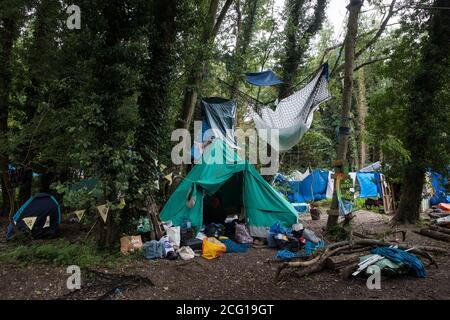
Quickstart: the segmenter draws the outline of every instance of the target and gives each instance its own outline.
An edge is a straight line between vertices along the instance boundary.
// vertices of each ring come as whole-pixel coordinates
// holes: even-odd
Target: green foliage
[[[8,245],[0,254],[0,261],[12,263],[35,264],[42,264],[58,266],[78,265],[82,268],[88,267],[88,268],[101,266],[110,268],[127,259],[119,254],[121,253],[114,254],[98,251],[95,245],[92,243],[77,244],[64,240],[54,240],[43,243],[33,243]]]

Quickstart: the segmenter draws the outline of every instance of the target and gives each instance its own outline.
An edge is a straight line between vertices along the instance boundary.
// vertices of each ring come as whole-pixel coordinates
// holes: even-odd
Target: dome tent
[[[268,234],[268,229],[277,222],[281,222],[284,226],[291,226],[297,222],[297,214],[292,205],[274,190],[248,161],[241,160],[233,149],[220,139],[215,139],[211,145],[206,148],[201,162],[195,165],[170,198],[164,207],[160,215],[161,221],[172,221],[174,226],[180,226],[187,218],[195,228],[201,228],[203,224],[203,200],[206,195],[210,196],[217,193],[238,174],[242,176],[242,183],[236,184],[234,190],[238,192],[245,210],[245,220],[252,236],[266,238]]]
[[[32,227],[31,234],[34,239],[38,239],[51,238],[55,236],[60,222],[61,216],[59,203],[57,201],[53,196],[45,193],[38,193],[30,198],[13,216],[13,220],[16,224],[17,228],[21,231],[29,230],[23,219],[26,218],[36,218]],[[14,227],[10,224],[7,231],[6,238],[8,241],[14,234]]]

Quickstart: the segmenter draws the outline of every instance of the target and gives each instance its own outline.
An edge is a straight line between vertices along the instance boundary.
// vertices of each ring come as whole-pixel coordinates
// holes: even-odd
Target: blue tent
[[[281,84],[283,83],[272,70],[268,70],[264,71],[255,73],[246,73],[246,76],[247,82],[253,85],[258,86],[271,86]]]
[[[448,178],[444,177],[440,174],[435,172],[430,172],[432,185],[435,192],[433,197],[430,200],[430,205],[435,206],[433,205],[437,205],[441,203],[450,203],[450,194],[446,192],[445,184],[446,186],[449,182]]]
[[[23,220],[24,218],[33,217],[37,217],[31,231],[31,234],[34,239],[40,239],[51,238],[55,236],[61,219],[60,206],[56,199],[52,196],[45,193],[40,193],[31,197],[16,213],[13,218],[14,221],[17,227],[20,231],[26,231],[28,228]],[[14,234],[14,227],[10,224],[7,229],[6,240],[10,239]],[[47,221],[49,225],[46,225]]]

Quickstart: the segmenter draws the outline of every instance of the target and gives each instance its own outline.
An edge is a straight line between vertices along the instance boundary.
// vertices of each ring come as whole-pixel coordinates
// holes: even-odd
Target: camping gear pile
[[[251,236],[245,224],[240,223],[238,219],[229,219],[223,224],[212,223],[202,228],[196,233],[189,220],[181,227],[174,227],[170,222],[163,225],[166,231],[166,235],[159,240],[152,240],[145,243],[142,248],[142,253],[145,258],[150,260],[161,259],[177,260],[175,259],[190,260],[201,255],[204,259],[211,260],[219,257],[225,253],[245,253],[252,245],[254,240]]]
[[[280,251],[277,252],[276,258],[280,260],[285,260],[285,261],[300,257],[308,257],[313,254],[314,251],[324,246],[325,244],[313,231],[306,228],[300,223],[294,225],[290,228],[282,227],[279,223],[275,223],[270,229],[267,241],[269,247],[276,248]]]

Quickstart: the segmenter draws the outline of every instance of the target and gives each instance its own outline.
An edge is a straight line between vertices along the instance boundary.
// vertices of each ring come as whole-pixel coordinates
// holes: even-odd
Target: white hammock
[[[320,104],[331,99],[331,94],[328,89],[328,67],[325,63],[314,78],[305,87],[279,102],[276,107],[275,111],[269,107],[265,107],[260,110],[261,115],[255,112],[254,107],[250,105],[249,112],[250,116],[252,117],[259,135],[263,139],[273,147],[277,152],[286,152],[296,145],[310,128],[313,121],[314,112],[318,109]],[[278,144],[269,137],[274,136],[278,133],[279,139]]]

